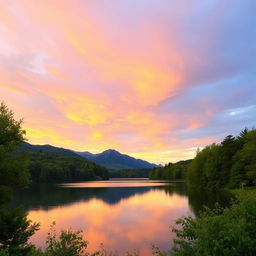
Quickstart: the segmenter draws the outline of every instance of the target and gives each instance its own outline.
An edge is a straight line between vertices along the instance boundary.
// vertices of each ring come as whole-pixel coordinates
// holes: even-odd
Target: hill
[[[23,142],[19,148],[20,151],[38,152],[45,153],[52,153],[61,156],[75,157],[76,158],[83,159],[82,157],[77,154],[73,151],[68,149],[61,148],[49,145],[34,145],[24,142]]]
[[[82,181],[100,179],[108,179],[109,175],[107,169],[78,155],[72,151],[67,149],[55,147],[50,145],[32,145],[28,143],[22,143],[18,150],[19,152],[26,151],[29,153],[29,169],[32,181],[35,182],[57,182],[78,181]]]
[[[52,153],[59,156],[63,156],[72,157],[80,159],[85,159],[87,160],[103,166],[111,170],[146,169],[151,169],[158,166],[158,165],[150,163],[144,160],[134,158],[128,155],[122,154],[116,150],[110,149],[98,154],[93,154],[87,151],[83,152],[77,152],[67,149],[53,146],[49,145],[33,145],[25,142],[20,145],[19,150],[24,151],[46,153]]]

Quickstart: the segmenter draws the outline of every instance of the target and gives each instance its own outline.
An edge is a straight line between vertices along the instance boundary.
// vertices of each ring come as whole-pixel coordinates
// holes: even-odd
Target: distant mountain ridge
[[[121,154],[121,153],[113,149],[109,149],[99,154],[93,154],[89,152],[75,152],[79,155],[91,161],[101,165],[109,169],[117,170],[120,169],[134,169],[153,168],[158,166],[158,165],[150,163],[144,160],[134,158],[130,156],[125,154]]]
[[[73,151],[68,149],[53,146],[46,144],[48,145],[33,145],[29,143],[25,142],[24,142],[20,145],[19,150],[23,151],[38,152],[51,153],[62,156],[67,156],[83,159],[82,157]]]
[[[109,169],[117,170],[122,169],[138,169],[153,168],[159,166],[155,164],[150,163],[144,160],[138,159],[132,157],[121,153],[113,149],[109,149],[101,153],[97,154],[93,154],[87,151],[83,152],[78,152],[63,148],[57,147],[50,145],[33,145],[24,141],[19,148],[19,150],[24,151],[38,152],[51,153],[62,156],[68,156],[77,158],[82,159],[86,159],[90,161],[103,166]]]

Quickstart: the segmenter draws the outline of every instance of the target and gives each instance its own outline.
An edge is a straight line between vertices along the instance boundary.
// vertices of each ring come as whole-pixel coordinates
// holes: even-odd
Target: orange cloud
[[[181,138],[184,131],[192,133],[208,125],[208,121],[219,111],[207,98],[201,100],[194,112],[194,106],[189,100],[184,101],[183,96],[187,89],[219,78],[214,72],[206,72],[207,67],[210,71],[214,65],[204,57],[212,43],[210,36],[201,38],[196,45],[194,34],[184,34],[183,20],[186,23],[191,14],[191,4],[178,3],[174,9],[167,2],[152,9],[149,4],[142,9],[136,5],[136,11],[131,13],[128,8],[122,8],[111,0],[105,8],[99,1],[87,1],[49,0],[33,2],[25,0],[5,2],[0,0],[1,6],[0,15],[1,19],[0,68],[0,92],[7,104],[16,112],[25,118],[29,142],[38,143],[53,143],[57,146],[70,147],[75,150],[89,150],[98,151],[113,147],[125,153],[133,153],[150,161],[167,162],[191,156],[181,152],[194,146],[193,141]],[[179,106],[164,107],[181,99]],[[226,3],[220,6],[222,11],[229,7]],[[177,150],[175,154],[166,155],[166,152]]]

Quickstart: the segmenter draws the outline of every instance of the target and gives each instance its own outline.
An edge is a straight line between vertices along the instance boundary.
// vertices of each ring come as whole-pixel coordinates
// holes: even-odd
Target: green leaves
[[[245,142],[242,148],[234,157],[233,165],[231,170],[230,185],[232,187],[240,187],[246,185],[248,186],[256,184],[256,130],[253,130],[246,133],[244,139]]]
[[[171,251],[171,256],[205,256],[203,255],[212,256],[239,256],[244,255],[251,256],[256,255],[256,202],[255,191],[241,193],[238,197],[238,202],[234,203],[230,208],[217,208],[214,210],[207,209],[196,219],[189,217],[185,217],[176,221],[180,228],[173,228],[173,230],[176,234],[177,237],[174,241],[174,246]]]
[[[246,129],[236,138],[230,135],[225,138],[221,144],[213,144],[204,148],[202,151],[198,152],[196,156],[188,167],[187,177],[189,188],[196,189],[217,190],[226,187],[238,188],[239,187],[255,185],[256,183],[256,130],[249,131]]]
[[[187,160],[185,161],[180,161],[174,164],[170,163],[168,164],[163,167],[159,167],[153,168],[149,175],[149,178],[154,180],[154,179],[173,180],[178,180],[185,179],[185,177],[188,165],[191,161],[192,160]]]
[[[103,179],[108,179],[108,170],[105,168],[93,163],[89,162],[85,160],[72,157],[68,156],[62,156],[50,153],[40,152],[30,152],[30,161],[29,168],[31,175],[32,180],[35,182],[61,182],[85,180],[94,180],[96,176],[100,176]]]
[[[3,102],[0,105],[0,194],[0,255],[19,256],[28,256],[33,246],[28,243],[28,240],[34,233],[39,228],[39,224],[33,224],[27,220],[26,215],[23,209],[19,208],[12,209],[5,205],[11,200],[11,188],[16,187],[25,187],[29,182],[28,160],[26,154],[17,154],[15,151],[20,143],[24,141],[25,131],[21,128],[22,120],[15,121],[13,112],[6,107]]]
[[[30,251],[33,246],[27,243],[29,238],[39,229],[39,224],[33,223],[26,218],[27,216],[22,208],[16,208],[12,209],[7,207],[2,206],[0,209],[0,249],[6,249],[10,255],[24,255],[24,256],[28,255]]]
[[[14,119],[14,115],[12,111],[8,109],[6,105],[2,102],[0,105],[0,152],[4,150],[6,152],[10,152],[14,150],[19,144],[25,140],[24,135],[25,135],[25,131],[23,130],[21,126],[23,121],[22,119],[17,121]]]
[[[13,112],[6,107],[3,102],[0,105],[0,185],[9,186],[21,187],[27,185],[29,182],[28,161],[26,155],[18,155],[14,153],[19,144],[25,140],[24,136],[26,132],[21,128],[22,120],[17,121],[14,119]]]
[[[84,240],[82,235],[82,231],[78,230],[79,231],[74,231],[70,229],[61,231],[59,236],[58,237],[55,228],[56,223],[54,221],[51,226],[50,232],[48,234],[46,242],[47,246],[46,250],[45,252],[46,256],[86,256],[90,254],[85,251],[87,247],[88,242]]]

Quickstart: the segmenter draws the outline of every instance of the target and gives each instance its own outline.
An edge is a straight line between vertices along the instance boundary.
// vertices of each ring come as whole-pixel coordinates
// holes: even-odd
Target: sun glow
[[[190,2],[176,1],[174,6],[171,1],[155,0],[149,2],[133,0],[121,2],[110,1],[49,0],[33,2],[29,0],[7,1],[0,0],[1,7],[0,14],[0,93],[1,97],[14,111],[17,116],[24,118],[27,137],[30,143],[51,144],[81,151],[93,150],[98,152],[113,147],[124,153],[129,153],[157,163],[167,162],[190,158],[192,154],[190,148],[204,146],[206,141],[223,139],[225,127],[225,119],[229,121],[230,127],[229,131],[235,134],[245,126],[254,125],[250,114],[237,123],[234,109],[245,109],[255,101],[255,87],[252,81],[255,76],[251,57],[256,45],[255,38],[248,31],[247,26],[255,27],[255,19],[247,5],[232,4],[227,1],[217,1],[211,5],[197,0]],[[244,50],[241,38],[250,45]],[[249,68],[244,74],[244,66]]]

